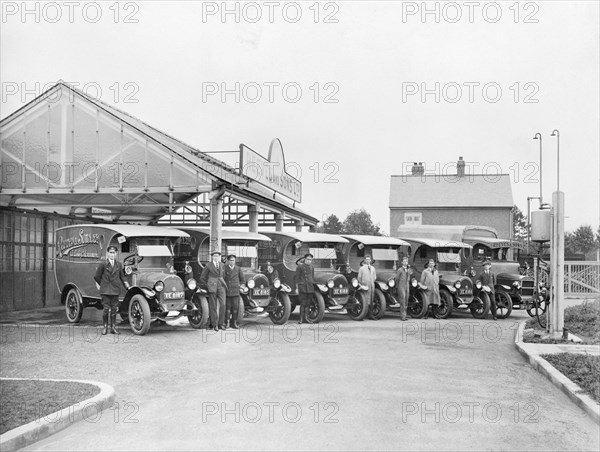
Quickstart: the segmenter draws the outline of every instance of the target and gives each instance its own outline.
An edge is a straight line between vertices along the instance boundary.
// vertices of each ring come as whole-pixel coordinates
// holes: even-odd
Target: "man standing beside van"
[[[225,328],[226,294],[227,286],[224,279],[224,266],[221,260],[221,253],[218,251],[213,251],[211,254],[212,261],[208,263],[202,272],[200,279],[200,287],[207,289],[209,300],[209,314],[210,324],[214,331]]]
[[[109,246],[107,250],[108,254],[108,259],[104,262],[100,263],[96,271],[94,278],[96,285],[100,292],[103,308],[103,327],[102,335],[107,335],[109,326],[108,322],[110,312],[110,330],[111,334],[119,334],[116,328],[116,318],[119,302],[119,296],[122,286],[128,289],[129,285],[124,276],[122,264],[116,260],[117,247],[113,246]]]
[[[398,270],[395,279],[398,297],[398,302],[400,305],[400,314],[402,322],[407,320],[407,304],[409,297],[410,276],[414,273],[408,264],[408,257],[404,256],[402,260],[402,264]]]
[[[239,309],[240,291],[240,287],[245,283],[242,271],[240,267],[236,265],[236,256],[232,254],[227,256],[227,264],[224,271],[224,278],[227,286],[226,293],[226,306],[225,327],[227,327],[227,322],[231,328],[236,329],[239,327],[237,323]]]
[[[314,293],[314,267],[312,266],[313,256],[311,253],[307,253],[302,260],[297,266],[295,276],[295,281],[297,285],[298,293],[298,299],[300,303],[300,317],[299,324],[309,321],[306,317],[309,306]]]
[[[363,263],[358,272],[358,282],[362,285],[367,286],[366,296],[370,306],[372,306],[374,300],[375,294],[375,290],[376,272],[375,268],[371,265],[372,259],[370,255],[365,255]]]
[[[496,311],[497,310],[495,298],[495,292],[496,278],[495,274],[491,272],[491,268],[492,264],[489,259],[483,262],[483,272],[479,276],[482,286],[487,286],[489,289],[488,295],[490,299],[490,311],[492,315],[493,320],[497,320]]]

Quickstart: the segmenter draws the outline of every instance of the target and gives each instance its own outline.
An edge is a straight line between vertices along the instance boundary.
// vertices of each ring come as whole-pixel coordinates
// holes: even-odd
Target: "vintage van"
[[[222,229],[221,251],[223,262],[230,253],[236,255],[236,263],[242,270],[245,282],[241,289],[240,305],[238,312],[238,325],[244,317],[260,317],[268,315],[274,324],[283,324],[288,321],[291,311],[291,303],[288,295],[291,290],[289,286],[278,281],[274,281],[274,286],[270,287],[267,277],[261,273],[258,263],[258,245],[262,242],[271,242],[270,238],[262,234],[243,231]],[[184,279],[193,278],[199,281],[203,269],[210,260],[210,229],[195,227],[183,227],[178,228],[190,236],[179,239],[175,247],[175,268]],[[198,312],[198,318],[194,320],[202,326],[207,324],[207,316],[205,309],[208,305],[207,293],[198,287],[192,295],[196,305],[203,307]]]
[[[408,259],[414,271],[412,286],[419,286],[421,275],[429,259],[435,259],[440,276],[439,288],[441,303],[439,307],[431,306],[435,317],[444,319],[450,316],[454,309],[468,308],[474,318],[481,319],[486,317],[489,310],[490,303],[489,298],[484,292],[480,292],[481,284],[477,283],[476,293],[474,293],[473,283],[470,276],[462,275],[461,268],[463,250],[473,248],[468,244],[457,241],[449,241],[436,239],[413,237],[403,233],[401,238],[411,244],[412,256]]]
[[[313,264],[315,271],[314,297],[308,308],[307,321],[318,324],[323,318],[325,313],[340,314],[347,314],[352,320],[362,320],[368,311],[368,302],[362,295],[356,278],[348,280],[340,271],[337,260],[337,254],[349,240],[337,235],[306,232],[276,232],[264,231],[260,233],[270,237],[271,242],[260,242],[259,247],[259,261],[264,265],[268,260],[276,268],[283,283],[289,285],[292,289],[290,296],[292,304],[292,312],[298,304],[298,294],[295,279],[295,272],[298,264],[305,254],[310,253],[314,255]],[[350,283],[354,289],[351,294],[349,288]]]
[[[509,317],[513,309],[527,309],[531,316],[535,297],[542,291],[535,287],[534,277],[520,274],[520,263],[509,258],[511,250],[522,250],[522,246],[519,242],[498,238],[498,233],[494,228],[483,226],[455,225],[425,225],[416,227],[400,226],[398,234],[418,234],[422,237],[452,241],[461,241],[472,246],[472,250],[464,249],[461,264],[461,273],[470,276],[475,283],[478,275],[482,272],[484,260],[490,259],[492,263],[492,270],[496,276],[495,296],[497,308],[496,316],[501,319]]]
[[[55,279],[61,294],[61,301],[65,306],[66,319],[73,324],[81,320],[84,308],[91,307],[102,309],[101,296],[93,278],[97,267],[106,258],[108,246],[116,246],[118,251],[117,258],[124,266],[125,275],[130,286],[129,291],[123,287],[119,296],[120,302],[119,313],[123,320],[128,321],[134,334],[143,335],[147,333],[152,322],[174,320],[185,315],[189,318],[194,315],[195,307],[185,296],[185,285],[181,278],[176,275],[173,265],[173,245],[177,239],[188,237],[187,233],[169,228],[146,226],[113,224],[115,225],[75,225],[56,229]],[[196,281],[192,279],[187,281],[187,288],[195,288]]]
[[[343,237],[349,240],[349,244],[343,246],[343,252],[338,255],[340,261],[350,266],[352,272],[357,274],[365,255],[372,255],[373,265],[376,271],[375,298],[369,309],[369,316],[374,319],[381,319],[388,311],[398,311],[400,306],[396,298],[395,278],[398,268],[401,264],[399,251],[403,246],[406,251],[411,244],[397,238],[380,236],[360,235],[350,235],[342,234]]]

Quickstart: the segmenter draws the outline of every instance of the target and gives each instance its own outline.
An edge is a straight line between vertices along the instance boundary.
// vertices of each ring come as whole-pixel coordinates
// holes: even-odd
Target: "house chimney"
[[[464,161],[462,156],[460,156],[458,161],[457,162],[457,176],[460,177],[464,177],[465,175],[465,161]]]
[[[423,175],[424,173],[424,167],[422,163],[423,162],[416,163],[418,162],[413,162],[412,173],[413,176],[418,175]]]

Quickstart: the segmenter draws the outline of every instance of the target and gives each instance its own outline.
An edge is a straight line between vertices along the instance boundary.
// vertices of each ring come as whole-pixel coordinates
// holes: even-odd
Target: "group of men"
[[[240,300],[240,287],[245,284],[242,270],[236,263],[236,256],[232,254],[227,256],[226,264],[222,262],[220,251],[212,251],[211,260],[202,271],[199,284],[208,291],[209,315],[209,327],[215,331],[229,327],[239,329],[238,318],[241,309],[243,314],[243,305]],[[102,334],[107,334],[110,324],[110,332],[116,335],[115,321],[118,308],[118,300],[121,284],[128,290],[129,286],[124,276],[122,264],[116,260],[117,248],[111,245],[108,249],[108,259],[99,265],[94,278],[102,298],[104,327]],[[300,307],[300,324],[308,321],[310,303],[314,293],[314,268],[312,264],[314,256],[308,252],[297,263],[295,279]],[[401,320],[406,322],[411,277],[413,271],[408,264],[408,258],[404,256],[394,278]],[[439,274],[436,269],[434,260],[430,259],[421,275],[420,282],[426,288],[425,292],[427,305],[440,305]],[[364,260],[358,272],[358,283],[367,288],[366,296],[370,305],[374,302],[375,290],[376,272],[370,255],[365,255]],[[496,281],[495,275],[490,271],[491,263],[488,259],[483,265],[484,269],[479,278],[483,286],[490,287],[490,309],[493,319],[497,320],[494,288]],[[266,274],[270,287],[279,276],[269,261]]]

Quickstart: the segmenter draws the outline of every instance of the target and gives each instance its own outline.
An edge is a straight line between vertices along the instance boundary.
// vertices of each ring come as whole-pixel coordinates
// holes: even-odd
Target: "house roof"
[[[491,208],[512,208],[514,204],[510,176],[509,174],[472,175],[468,174],[462,177],[433,175],[391,175],[389,208],[445,208],[468,207]]]

